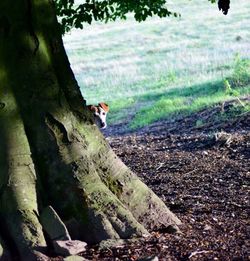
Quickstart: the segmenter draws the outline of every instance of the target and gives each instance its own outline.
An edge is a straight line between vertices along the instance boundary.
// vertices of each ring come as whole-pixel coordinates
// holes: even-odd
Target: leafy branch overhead
[[[64,29],[64,30],[68,31],[71,27],[83,28],[83,23],[86,22],[90,24],[93,20],[98,21],[102,21],[107,22],[116,20],[117,18],[126,19],[126,15],[129,13],[134,13],[134,19],[140,22],[145,20],[149,16],[157,15],[160,17],[165,17],[171,15],[177,16],[177,13],[172,13],[166,8],[165,4],[166,0],[151,1],[153,0],[142,0],[138,1],[130,0],[123,1],[119,0],[108,0],[100,1],[90,0],[82,1],[83,3],[79,4],[75,4],[73,0],[56,0],[57,9],[57,13],[61,18],[62,16],[61,23]]]
[[[85,22],[91,24],[93,20],[98,21],[102,21],[106,22],[110,21],[114,21],[118,18],[125,19],[128,13],[133,13],[136,21],[140,22],[145,21],[147,17],[155,15],[160,17],[164,17],[172,15],[176,17],[180,15],[178,13],[169,11],[166,5],[167,4],[166,0],[136,0],[138,1],[130,0],[84,0],[80,1],[70,0],[55,0],[57,13],[58,16],[61,17],[61,23],[63,31],[69,31],[73,27],[82,29]],[[229,7],[230,0],[219,0],[218,5],[219,9],[225,14],[227,14]],[[213,3],[217,0],[208,0]]]

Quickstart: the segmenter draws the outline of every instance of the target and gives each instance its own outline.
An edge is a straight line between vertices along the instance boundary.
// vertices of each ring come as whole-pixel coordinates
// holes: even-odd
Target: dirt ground
[[[90,249],[84,256],[91,260],[139,260],[156,256],[161,260],[250,260],[249,184],[250,176],[250,114],[246,113],[230,119],[230,114],[226,120],[217,120],[216,114],[221,113],[221,107],[216,107],[184,118],[171,121],[159,122],[136,133],[124,134],[121,127],[119,134],[119,126],[110,129],[107,138],[115,151],[119,156],[166,204],[182,221],[181,234],[168,234],[163,231],[153,232],[151,237],[137,242],[133,242],[106,250],[100,251],[95,248]],[[203,119],[203,126],[196,126],[196,121]],[[225,107],[228,112],[232,104],[228,103]]]
[[[124,126],[112,126],[106,131],[105,135],[116,153],[166,204],[180,219],[183,223],[180,234],[170,234],[163,230],[152,232],[150,237],[136,241],[132,241],[102,250],[97,246],[90,247],[82,256],[89,260],[183,260],[232,260],[236,261],[245,260],[250,260],[250,231],[249,206],[250,156],[250,113],[243,113],[233,118],[231,114],[233,103],[230,102],[186,117],[173,120],[159,122],[134,133],[124,133]],[[218,117],[221,113],[223,105],[223,117]],[[197,126],[197,122],[203,122]]]

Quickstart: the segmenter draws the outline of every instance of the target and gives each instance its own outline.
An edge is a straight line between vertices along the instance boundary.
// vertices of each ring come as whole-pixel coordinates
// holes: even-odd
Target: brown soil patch
[[[92,249],[94,256],[85,256],[90,259],[94,257],[98,260],[137,260],[141,258],[156,256],[161,260],[250,260],[249,184],[250,178],[250,114],[244,114],[230,120],[230,109],[233,105],[232,101],[223,105],[223,113],[227,113],[224,120],[215,116],[221,114],[221,104],[209,110],[205,110],[185,118],[169,121],[159,122],[143,129],[136,133],[126,134],[119,134],[119,130],[114,132],[115,136],[109,136],[108,140],[115,151],[119,156],[166,204],[183,222],[182,234],[176,235],[170,235],[161,231],[152,233],[152,237],[136,243],[129,243],[125,246],[99,252]],[[196,126],[197,119],[203,121],[203,126]]]

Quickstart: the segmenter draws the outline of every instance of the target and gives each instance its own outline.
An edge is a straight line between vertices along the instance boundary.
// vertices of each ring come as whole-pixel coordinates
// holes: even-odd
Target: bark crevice
[[[45,121],[47,125],[54,133],[54,136],[55,134],[57,141],[58,139],[64,144],[70,144],[70,139],[69,141],[68,133],[64,125],[56,119],[55,118],[52,114],[48,113],[46,115]]]
[[[33,20],[32,11],[33,13],[32,6],[32,0],[27,0],[27,19],[28,19],[27,23],[29,30],[30,36],[32,37],[34,44],[33,54],[34,56],[37,52],[39,48],[39,40],[35,32],[33,25]]]

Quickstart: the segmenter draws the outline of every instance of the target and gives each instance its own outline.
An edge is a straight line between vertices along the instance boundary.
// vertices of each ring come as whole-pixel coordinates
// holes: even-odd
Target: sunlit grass
[[[64,39],[66,48],[74,71],[84,96],[89,104],[97,103],[103,101],[109,103],[111,110],[109,116],[110,123],[123,122],[129,117],[131,121],[130,126],[135,127],[142,126],[151,122],[181,113],[190,112],[232,97],[223,88],[223,83],[226,78],[235,74],[235,56],[240,53],[240,58],[250,58],[250,6],[247,0],[243,0],[232,3],[228,16],[224,16],[218,12],[217,8],[206,1],[189,1],[180,0],[170,4],[171,9],[182,12],[182,18],[170,18],[162,19],[154,18],[140,24],[135,22],[130,18],[126,21],[107,24],[96,24],[86,27],[81,31],[73,31],[70,35],[66,35]],[[249,94],[249,87],[241,88],[237,95]]]
[[[248,94],[250,94],[250,85],[246,86],[243,88],[237,89],[237,96],[234,95],[234,93],[229,93],[225,90],[223,86],[223,82],[216,82],[214,83],[206,84],[205,86],[201,85],[183,89],[176,89],[172,92],[168,92],[152,105],[140,110],[135,116],[133,120],[130,124],[130,127],[133,129],[147,125],[155,121],[172,117],[183,115],[188,115],[223,101],[234,99],[237,97],[243,97]]]

